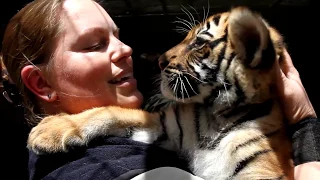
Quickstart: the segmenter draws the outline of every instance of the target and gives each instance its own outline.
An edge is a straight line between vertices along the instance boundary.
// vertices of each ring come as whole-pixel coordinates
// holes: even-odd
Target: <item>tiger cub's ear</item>
[[[238,7],[231,10],[229,17],[228,32],[231,43],[234,48],[237,55],[239,59],[243,60],[246,65],[252,68],[266,68],[266,66],[270,67],[273,63],[276,56],[274,48],[272,43],[270,37],[269,31],[264,21],[261,16],[253,12],[249,9],[245,7]]]

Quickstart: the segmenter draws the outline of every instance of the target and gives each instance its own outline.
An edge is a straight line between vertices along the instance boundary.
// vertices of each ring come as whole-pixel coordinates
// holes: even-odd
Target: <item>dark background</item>
[[[171,23],[179,17],[186,19],[187,18],[180,9],[182,4],[190,10],[188,4],[192,5],[199,13],[202,20],[203,6],[207,7],[207,1],[177,0],[105,0],[106,9],[113,15],[114,20],[121,30],[120,36],[121,40],[133,48],[134,52],[133,56],[134,60],[135,75],[138,80],[138,87],[147,97],[153,89],[152,82],[152,76],[159,72],[156,61],[152,62],[141,59],[140,56],[143,53],[155,54],[153,53],[162,53],[182,40],[184,36],[172,30],[178,24]],[[210,1],[210,12],[213,13],[225,11],[236,5],[247,5],[253,9],[259,11],[270,24],[277,28],[284,37],[295,66],[300,73],[301,78],[314,107],[319,114],[320,110],[320,88],[318,84],[320,76],[318,74],[320,70],[317,65],[319,60],[318,51],[318,46],[319,32],[316,28],[319,22],[314,2],[310,0],[282,1],[261,0],[257,1],[252,0],[234,1],[218,0]],[[22,179],[26,178],[26,170],[27,164],[25,144],[26,136],[28,131],[22,121],[21,110],[14,108],[1,96],[0,99],[0,107],[2,126],[2,149],[4,149],[4,165],[5,167],[3,177],[7,175],[12,179]],[[30,0],[25,0],[15,1],[1,1],[0,5],[1,9],[1,42],[3,32],[10,17],[11,17]],[[194,12],[194,16],[198,16]]]

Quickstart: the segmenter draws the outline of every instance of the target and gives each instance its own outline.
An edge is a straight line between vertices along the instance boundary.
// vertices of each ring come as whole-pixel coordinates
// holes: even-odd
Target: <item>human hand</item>
[[[303,85],[300,78],[299,73],[293,64],[290,56],[287,51],[284,51],[283,55],[280,60],[279,64],[276,62],[276,80],[277,92],[280,99],[280,103],[287,119],[289,120],[289,124],[294,124],[301,120],[302,120],[308,117],[312,117],[317,118],[316,113],[311,103]]]
[[[294,172],[294,176],[295,180],[314,180],[319,179],[320,175],[320,162],[312,161],[313,162],[304,163],[297,166],[295,166]]]

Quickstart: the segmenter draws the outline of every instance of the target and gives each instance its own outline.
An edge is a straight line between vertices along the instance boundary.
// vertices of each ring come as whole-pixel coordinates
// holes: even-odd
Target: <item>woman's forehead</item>
[[[66,0],[63,5],[63,17],[66,27],[70,26],[75,30],[79,32],[81,32],[85,30],[86,29],[90,29],[98,27],[105,26],[104,28],[112,29],[116,29],[117,28],[113,21],[109,15],[99,4],[94,1],[90,0]]]

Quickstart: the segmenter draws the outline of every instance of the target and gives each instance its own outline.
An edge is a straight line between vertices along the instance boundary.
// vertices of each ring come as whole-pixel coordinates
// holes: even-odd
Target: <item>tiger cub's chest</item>
[[[280,159],[276,156],[288,156],[290,147],[288,141],[285,137],[283,129],[283,117],[277,106],[270,106],[268,110],[267,106],[261,112],[252,111],[244,115],[236,116],[236,120],[228,118],[232,123],[226,124],[224,128],[218,130],[218,131],[211,129],[211,133],[206,132],[206,136],[212,136],[209,138],[201,138],[195,146],[195,149],[184,150],[190,158],[190,166],[195,174],[205,179],[244,179],[252,177],[261,176],[261,179],[273,177],[283,173],[280,167]],[[276,152],[276,143],[282,142],[285,147],[288,151],[284,152]],[[221,118],[217,118],[216,121],[227,121],[228,119]]]

